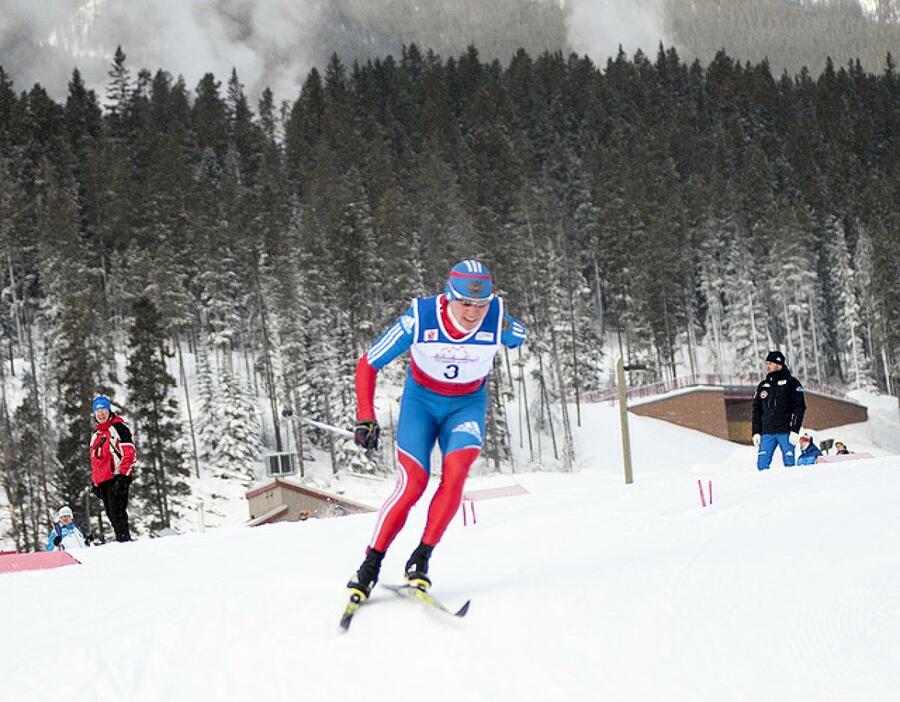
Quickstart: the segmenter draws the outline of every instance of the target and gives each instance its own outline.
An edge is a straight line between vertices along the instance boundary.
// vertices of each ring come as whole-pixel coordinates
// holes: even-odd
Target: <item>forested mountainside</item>
[[[774,73],[779,74],[785,69],[792,75],[806,68],[816,76],[829,57],[839,66],[858,59],[865,70],[876,73],[882,70],[887,52],[896,52],[900,42],[900,3],[894,0],[756,0],[664,0],[664,29],[667,40],[681,48],[686,59],[698,58],[706,64],[723,48],[736,59],[756,63],[767,59]]]
[[[252,105],[236,72],[224,79],[209,74],[192,87],[165,71],[129,65],[125,51],[117,51],[103,96],[87,88],[75,69],[64,103],[0,70],[0,245],[4,279],[0,313],[5,375],[15,367],[25,395],[0,407],[3,476],[9,502],[39,513],[55,498],[74,503],[86,483],[90,398],[98,390],[110,391],[143,433],[144,482],[138,495],[162,526],[169,520],[169,496],[183,491],[191,451],[171,449],[185,439],[183,391],[166,369],[167,355],[189,351],[196,375],[194,414],[199,453],[206,464],[240,469],[285,440],[272,420],[286,405],[343,427],[354,418],[353,366],[366,345],[417,296],[441,290],[450,263],[475,256],[489,264],[512,312],[530,328],[522,362],[539,369],[549,402],[599,386],[602,339],[614,339],[618,353],[649,368],[631,379],[639,383],[698,368],[701,347],[714,371],[756,371],[767,347],[781,346],[802,378],[839,385],[896,387],[900,373],[900,81],[891,60],[875,73],[855,63],[792,76],[774,76],[767,63],[739,63],[723,52],[707,64],[684,62],[672,47],[653,56],[621,54],[602,67],[576,55],[517,53],[508,64],[482,61],[476,49],[444,58],[411,45],[398,55],[347,66],[336,54],[323,70],[310,70],[299,93],[281,105],[269,90]],[[500,401],[494,403],[485,455],[502,461],[507,449]],[[507,363],[492,380],[500,391],[513,375]]]

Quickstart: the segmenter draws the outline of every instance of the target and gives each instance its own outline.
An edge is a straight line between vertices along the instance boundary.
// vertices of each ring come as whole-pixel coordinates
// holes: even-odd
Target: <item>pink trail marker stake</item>
[[[701,504],[702,508],[706,506],[706,502],[703,489],[702,480],[698,479],[698,486],[700,494]]]
[[[713,502],[712,481],[710,480],[709,479],[708,485],[708,489],[709,505],[713,505]]]
[[[463,499],[461,503],[462,514],[463,518],[463,525],[467,527],[467,503],[471,513],[471,518],[473,525],[478,523],[477,522],[475,510],[474,501],[470,499]]]

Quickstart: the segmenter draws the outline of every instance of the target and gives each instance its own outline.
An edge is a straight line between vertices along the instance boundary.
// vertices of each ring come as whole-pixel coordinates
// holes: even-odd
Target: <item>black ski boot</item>
[[[433,548],[421,541],[411,555],[405,566],[405,573],[408,583],[423,590],[431,586],[431,581],[428,576],[428,564]]]
[[[352,591],[356,592],[362,600],[367,599],[371,593],[372,589],[378,580],[381,564],[385,554],[372,548],[367,548],[366,557],[354,576],[346,585]]]

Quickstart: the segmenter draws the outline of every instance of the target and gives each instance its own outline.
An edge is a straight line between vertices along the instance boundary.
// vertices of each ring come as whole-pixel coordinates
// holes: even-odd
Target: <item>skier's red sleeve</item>
[[[377,370],[369,364],[366,353],[364,353],[357,363],[355,375],[355,389],[357,401],[357,421],[375,420],[374,399],[376,386]]]
[[[122,459],[118,467],[118,472],[124,475],[129,475],[136,458],[136,452],[133,444],[121,444],[122,455]]]

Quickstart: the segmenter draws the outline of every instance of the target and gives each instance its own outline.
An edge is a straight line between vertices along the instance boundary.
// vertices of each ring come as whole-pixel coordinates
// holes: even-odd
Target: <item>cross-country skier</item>
[[[358,362],[356,369],[357,421],[354,440],[365,449],[376,448],[380,431],[373,406],[377,372],[405,351],[410,350],[410,364],[404,388],[397,429],[397,450],[400,467],[397,486],[382,508],[364,560],[347,587],[364,601],[377,581],[384,554],[405,523],[409,511],[422,495],[428,482],[432,448],[437,440],[443,455],[440,485],[430,504],[424,534],[406,564],[406,579],[423,590],[432,584],[428,576],[429,559],[460,504],[465,480],[482,447],[488,398],[486,381],[501,345],[515,349],[527,339],[524,327],[506,312],[503,299],[495,295],[490,271],[482,262],[467,259],[451,267],[444,294],[415,299],[409,309],[379,337]]]

